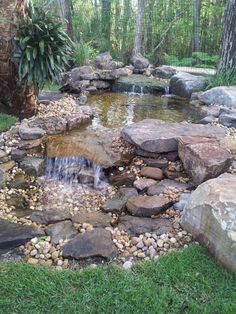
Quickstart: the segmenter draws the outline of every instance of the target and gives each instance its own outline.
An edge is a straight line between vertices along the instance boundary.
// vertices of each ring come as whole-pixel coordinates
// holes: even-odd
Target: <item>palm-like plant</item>
[[[62,27],[50,13],[42,8],[35,7],[29,2],[28,10],[28,14],[26,18],[19,26],[18,32],[15,38],[15,48],[14,59],[18,66],[18,74],[20,83],[26,86],[34,85],[37,91],[41,88],[46,81],[51,81],[63,71],[72,52],[72,43],[67,34],[63,31]]]

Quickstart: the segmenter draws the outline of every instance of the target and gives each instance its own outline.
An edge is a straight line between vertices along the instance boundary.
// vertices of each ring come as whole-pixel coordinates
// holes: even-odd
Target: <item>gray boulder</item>
[[[209,180],[201,185],[192,193],[188,202],[184,209],[182,220],[182,227],[189,232],[203,245],[208,248],[211,253],[230,270],[236,272],[236,215],[235,211],[236,207],[236,176],[229,174],[225,174],[215,179]]]
[[[170,67],[166,66],[161,66],[163,67],[158,67],[153,70],[152,73],[153,76],[164,79],[169,79],[174,75],[176,74],[176,70]]]
[[[232,113],[234,114],[221,114],[219,117],[219,123],[227,127],[232,128],[230,127],[235,128],[236,126],[236,113]]]
[[[216,87],[209,90],[200,95],[199,98],[202,102],[208,105],[212,105],[216,104],[230,108],[236,108],[236,87],[234,86],[227,87],[223,86],[225,87]]]
[[[98,74],[97,74],[92,66],[82,66],[72,69],[72,70],[69,74],[69,80],[67,80],[71,83],[72,82],[84,80],[93,80],[98,79]]]
[[[33,212],[30,217],[31,220],[39,224],[44,224],[46,225],[55,223],[66,220],[69,220],[71,217],[70,213],[66,210],[61,210],[51,209],[53,210],[35,211]]]
[[[131,59],[131,62],[135,69],[139,69],[141,70],[145,69],[149,67],[149,61],[139,53],[138,53],[134,55],[133,55]]]
[[[102,70],[112,70],[116,69],[116,64],[113,60],[112,57],[109,52],[105,52],[100,54],[95,58],[94,63],[95,67]]]
[[[21,138],[21,139],[26,140],[33,140],[41,138],[45,135],[46,135],[46,132],[42,129],[38,127],[31,128],[24,124],[21,124],[19,128],[19,134]]]
[[[181,97],[188,98],[190,98],[192,93],[195,92],[201,91],[204,87],[206,80],[203,76],[196,76],[188,73],[180,72],[175,75],[171,77],[170,84],[170,92]]]
[[[70,221],[62,221],[48,226],[45,230],[46,234],[50,236],[51,238],[52,243],[57,244],[58,244],[60,240],[69,240],[75,237],[78,233],[78,232],[73,226],[72,222]]]
[[[27,175],[32,176],[39,176],[43,175],[44,171],[44,160],[43,158],[31,157],[23,157],[19,163],[21,168],[24,170]]]

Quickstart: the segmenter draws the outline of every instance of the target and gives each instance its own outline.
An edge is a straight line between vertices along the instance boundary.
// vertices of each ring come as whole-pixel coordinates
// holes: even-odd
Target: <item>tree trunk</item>
[[[107,42],[108,46],[110,46],[111,36],[111,0],[102,0],[102,33],[104,37],[104,38]]]
[[[128,36],[127,36],[129,20],[131,15],[131,1],[129,0],[124,0],[124,5],[123,22],[123,28],[122,45],[122,51],[124,52],[127,46],[127,40]]]
[[[143,17],[145,5],[146,0],[138,0],[138,5],[136,19],[135,39],[134,42],[133,55],[137,54],[138,53],[142,54],[142,46],[143,28]]]
[[[29,87],[23,88],[17,81],[17,66],[12,62],[13,44],[12,40],[16,34],[18,24],[25,16],[26,0],[0,0],[0,14],[1,18],[0,23],[0,98],[1,110],[22,117],[23,115],[30,116],[35,113],[37,106],[37,102],[33,87],[27,86]]]
[[[60,18],[62,24],[65,25],[66,31],[68,36],[73,40],[73,29],[71,11],[71,0],[57,0],[58,11]]]
[[[202,0],[195,0],[194,3],[194,7],[193,24],[193,31],[192,48],[192,52],[197,52],[201,50],[200,33],[200,22],[201,12]]]
[[[225,18],[223,36],[220,55],[220,62],[218,70],[218,73],[224,73],[230,70],[235,70],[236,73],[236,0],[228,0],[227,3],[225,13]]]

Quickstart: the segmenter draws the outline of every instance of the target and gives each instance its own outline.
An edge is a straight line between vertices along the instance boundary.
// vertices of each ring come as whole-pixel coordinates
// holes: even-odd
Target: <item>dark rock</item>
[[[16,158],[21,157],[18,160],[22,159],[22,157],[25,153],[25,157],[27,155],[26,150],[29,151],[33,150],[40,151],[41,151],[42,145],[44,143],[44,139],[42,137],[41,139],[31,140],[23,140],[19,142],[18,146],[19,150],[23,151],[22,154],[20,154],[17,149],[16,155],[17,154]],[[14,157],[14,152],[13,155]]]
[[[25,150],[17,149],[13,149],[11,152],[11,159],[15,161],[19,161],[20,160],[24,157],[25,157],[27,153],[26,152]]]
[[[60,93],[61,92],[46,91],[42,90],[44,91],[40,91],[38,98],[39,98],[39,102],[42,103],[47,104],[52,101],[57,101],[64,97],[64,94]]]
[[[216,122],[218,122],[218,118],[216,118],[212,116],[206,116],[206,117],[202,119],[197,123],[202,124],[206,125],[204,124],[210,124]]]
[[[7,203],[9,207],[14,206],[15,210],[18,211],[23,211],[28,209],[28,204],[24,196],[20,194],[16,193],[18,194],[15,194],[11,195],[11,198],[7,200]]]
[[[110,83],[106,81],[102,80],[95,80],[91,82],[91,85],[97,88],[98,89],[109,89],[110,87]]]
[[[178,181],[167,179],[165,179],[155,185],[152,186],[148,189],[147,194],[151,196],[156,195],[162,194],[163,193],[171,188],[174,188],[180,191],[184,191],[190,189],[192,186],[190,184],[182,183]]]
[[[136,216],[145,217],[149,217],[157,215],[163,211],[171,207],[172,203],[171,201],[164,197],[160,196],[147,196],[143,195],[145,196],[139,196],[130,198],[127,203],[126,205],[128,210],[132,215]]]
[[[165,123],[162,121],[154,119],[147,119],[140,122],[131,125],[124,128],[121,133],[122,137],[130,143],[142,150],[152,154],[168,152],[178,151],[178,139],[185,136],[195,136],[218,138],[222,138],[225,134],[225,130],[218,127],[206,125],[201,125],[186,123]]]
[[[122,186],[131,187],[132,187],[135,180],[136,180],[136,176],[134,174],[128,173],[120,173],[122,174],[117,174],[111,175],[109,176],[109,180],[110,184],[111,184],[118,187]]]
[[[97,73],[100,80],[111,81],[113,81],[119,78],[119,76],[117,70],[101,70],[98,72]]]
[[[170,221],[169,219],[161,218],[156,219],[150,218],[139,217],[129,216],[122,216],[119,221],[118,228],[119,230],[123,230],[127,232],[132,236],[139,236],[137,235],[143,234],[147,232],[150,233],[154,233],[158,235],[159,235],[170,232],[172,230],[172,226]]]
[[[81,105],[85,105],[87,103],[88,99],[89,98],[85,95],[81,95],[79,99],[79,104]]]
[[[194,184],[198,185],[205,181],[209,179],[214,178],[225,172],[227,172],[231,165],[232,161],[232,157],[228,150],[224,147],[220,146],[219,142],[215,139],[203,138],[199,138],[185,137],[179,141],[179,155],[183,163],[185,171],[192,177]]]
[[[112,240],[111,234],[109,231],[99,228],[95,228],[97,229],[81,234],[79,234],[72,240],[63,246],[63,257],[71,257],[77,259],[83,259],[91,257],[102,257],[108,259],[114,258],[117,255],[118,251]]]
[[[51,237],[51,242],[55,244],[58,244],[60,240],[69,240],[75,237],[78,233],[78,232],[73,226],[72,222],[70,221],[62,221],[48,226],[45,230],[46,234]]]
[[[34,237],[43,236],[44,232],[40,229],[36,229],[30,226],[12,223],[8,221],[0,219],[0,248],[1,250],[6,249],[10,249],[21,245],[24,244]]]
[[[34,211],[30,217],[31,220],[39,224],[43,224],[47,225],[66,220],[69,220],[71,217],[70,213],[68,211],[64,210],[59,210],[51,209],[53,210],[43,211]]]
[[[165,169],[164,174],[167,179],[174,180],[182,178],[186,178],[187,176],[187,174],[182,171],[175,171],[177,170],[173,171],[168,169]]]
[[[186,98],[190,98],[192,93],[195,92],[201,91],[204,87],[206,80],[203,76],[196,76],[188,73],[182,72],[180,72],[175,75],[171,77],[170,84],[170,89],[173,94]]]
[[[141,178],[137,180],[133,184],[135,188],[139,191],[145,192],[149,187],[156,184],[156,181],[152,179],[145,178]]]
[[[44,137],[46,133],[45,132],[43,129],[37,127],[33,128],[28,127],[27,125],[23,124],[24,125],[20,125],[19,130],[19,134],[21,138],[21,139],[26,140],[33,140],[38,139]]]
[[[90,87],[86,88],[86,91],[89,92],[90,95],[94,95],[98,94],[98,91],[96,87],[94,86],[88,86]]]
[[[234,114],[221,114],[219,117],[219,123],[227,127],[231,128],[235,128],[236,126],[236,113]]]
[[[161,169],[165,169],[168,165],[168,160],[165,158],[156,159],[152,158],[143,158],[144,163],[148,166],[152,167],[156,167]]]
[[[27,175],[31,176],[35,176],[35,177],[43,175],[44,171],[44,159],[35,157],[24,157],[20,162],[20,167],[24,170]]]
[[[71,220],[72,218],[73,223],[77,223],[81,224],[86,223],[90,224],[94,227],[108,227],[111,225],[112,217],[108,214],[104,213],[100,211],[96,211],[96,212],[85,213],[81,212],[72,216]]]
[[[69,72],[69,76],[70,75],[68,82],[73,86],[73,82],[77,81],[86,80],[94,80],[98,79],[98,74],[97,74],[92,66],[80,66],[82,67],[78,67],[71,70],[73,71]]]
[[[101,206],[101,209],[105,212],[109,212],[119,214],[123,211],[125,210],[125,206],[129,198],[139,195],[136,189],[134,188],[121,188],[119,192],[115,194],[116,195],[112,198],[107,199],[105,203]]]
[[[0,169],[0,189],[4,188],[6,184],[6,179],[5,172],[4,171]]]
[[[170,152],[162,154],[162,156],[168,160],[169,161],[174,162],[179,160],[178,152],[176,151],[174,152]]]
[[[163,67],[158,67],[153,70],[152,75],[156,77],[158,77],[164,79],[169,79],[174,75],[176,74],[176,70],[170,67],[166,66],[161,66]]]
[[[140,172],[141,176],[157,180],[162,180],[163,178],[163,171],[161,169],[152,167],[143,167]]]
[[[133,55],[131,59],[131,62],[135,69],[145,69],[149,67],[149,61],[139,53],[138,53],[134,55]]]

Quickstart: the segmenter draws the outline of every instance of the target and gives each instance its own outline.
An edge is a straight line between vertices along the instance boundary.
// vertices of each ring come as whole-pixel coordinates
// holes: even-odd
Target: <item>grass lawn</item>
[[[15,123],[16,123],[18,119],[16,117],[1,113],[0,114],[0,132],[6,131],[8,129]]]
[[[46,91],[51,91],[58,92],[60,87],[59,85],[53,83],[47,82],[46,82],[43,87],[43,90]]]
[[[89,313],[108,314],[113,313],[130,314],[138,313],[147,314],[152,313],[156,314],[187,313],[201,314],[205,313],[224,314],[236,313],[236,276],[226,271],[212,259],[207,256],[202,248],[196,246],[192,246],[182,252],[168,254],[157,261],[140,263],[133,271],[124,271],[114,266],[108,266],[78,271],[68,270],[61,272],[38,266],[29,266],[25,264],[18,264],[0,265],[0,313],[34,314],[55,313],[71,314],[76,313],[80,314]]]

